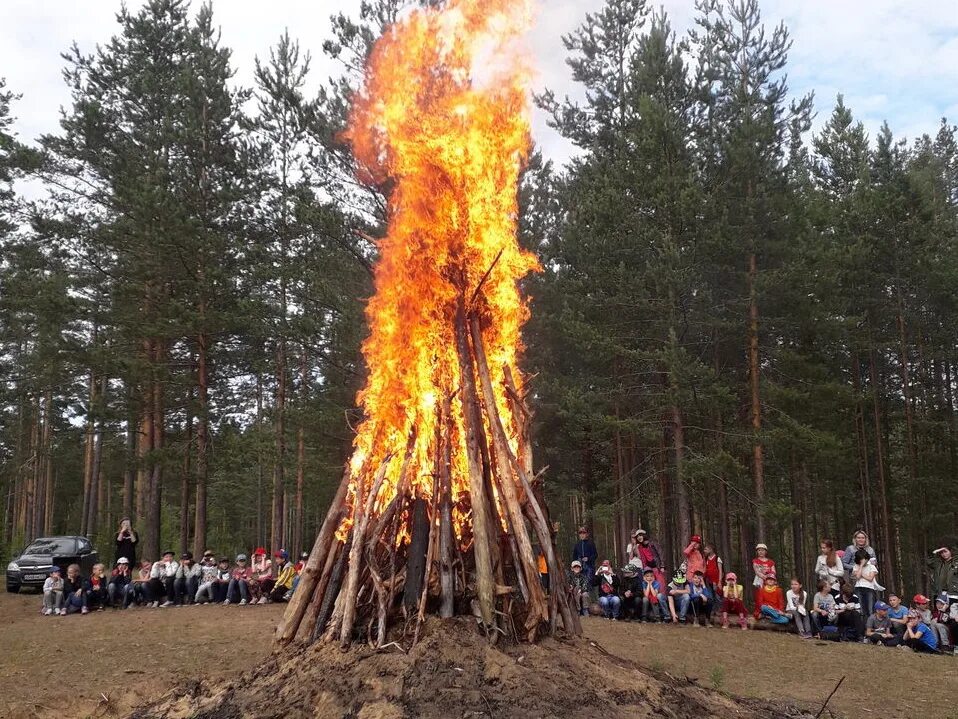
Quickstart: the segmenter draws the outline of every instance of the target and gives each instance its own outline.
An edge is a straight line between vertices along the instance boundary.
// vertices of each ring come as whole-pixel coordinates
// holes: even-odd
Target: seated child
[[[945,591],[936,597],[931,626],[938,636],[939,642],[939,649],[944,652],[953,653],[955,644],[955,630],[958,626],[958,604],[949,605],[949,596]]]
[[[670,616],[673,624],[681,623],[685,623],[690,601],[690,594],[684,572],[678,572],[673,577],[667,588],[667,598]]]
[[[65,614],[63,607],[63,589],[64,585],[60,567],[54,566],[50,574],[44,582],[43,589],[43,603],[42,614],[47,616]]]
[[[799,636],[804,639],[811,638],[811,624],[806,603],[807,596],[800,581],[793,577],[790,583],[790,588],[786,593],[786,612],[796,626]]]
[[[883,602],[879,601],[875,605],[875,610],[871,616],[866,620],[865,631],[865,636],[866,642],[878,645],[891,646],[897,646],[901,641],[898,635],[894,633],[890,617],[888,615],[889,605]]]
[[[712,592],[705,584],[704,572],[700,570],[693,571],[691,583],[689,585],[689,605],[693,614],[693,621],[697,624],[700,619],[705,627],[711,627],[711,615],[713,610],[714,600],[714,596]]]
[[[110,605],[115,608],[123,606],[126,596],[127,588],[132,578],[130,573],[129,560],[125,557],[120,557],[117,562],[116,566],[111,573],[107,588]]]
[[[907,621],[908,608],[902,604],[900,596],[896,594],[892,593],[888,595],[888,615],[890,619],[893,633],[900,637],[904,634],[905,628]]]
[[[200,564],[201,568],[201,576],[199,586],[193,601],[197,604],[212,602],[215,598],[215,588],[218,579],[219,571],[216,561],[211,553],[207,553]]]
[[[758,609],[761,616],[776,624],[788,624],[790,620],[785,611],[785,599],[781,589],[778,585],[776,574],[772,572],[767,572],[764,580],[764,584],[758,591],[756,595],[759,605]]]
[[[232,575],[230,564],[228,557],[224,556],[219,559],[216,572],[216,579],[213,586],[213,591],[211,599],[212,603],[228,603],[228,591]]]
[[[63,585],[65,608],[61,613],[71,614],[77,612],[88,614],[88,601],[89,583],[80,573],[80,566],[74,563],[69,565],[67,569],[67,575],[64,579]]]
[[[861,601],[853,586],[847,583],[842,586],[840,594],[836,601],[837,625],[840,629],[844,628],[845,632],[842,639],[846,639],[849,632],[853,641],[861,641],[864,637],[864,618],[861,612]]]
[[[582,565],[580,561],[576,560],[571,563],[570,573],[568,579],[568,589],[571,599],[573,608],[582,616],[587,616],[590,603],[590,596],[588,578],[582,573]]]
[[[267,596],[272,587],[272,565],[263,547],[259,547],[254,551],[251,566],[251,577],[248,583],[251,597],[251,603],[265,603],[267,600]]]
[[[88,607],[102,611],[109,603],[109,592],[108,588],[109,580],[105,571],[105,565],[102,563],[96,563],[92,568],[89,580],[90,587],[88,597]]]
[[[739,619],[739,625],[743,630],[747,630],[747,612],[744,603],[744,590],[742,585],[737,583],[737,575],[729,571],[725,576],[725,583],[723,587],[721,609],[723,629],[729,629],[729,614],[737,615]]]
[[[903,639],[903,646],[917,652],[928,653],[938,653],[938,638],[935,632],[925,623],[921,619],[920,613],[915,610],[910,610]]]
[[[647,622],[658,621],[667,621],[668,606],[659,583],[655,578],[655,568],[647,567],[643,572],[642,578],[641,591],[640,619]]]
[[[612,620],[618,620],[621,608],[621,599],[618,595],[619,587],[619,579],[613,571],[609,560],[603,560],[596,572],[595,579],[595,585],[598,591],[598,600],[606,618]]]
[[[274,602],[283,602],[287,601],[291,598],[293,581],[295,577],[295,565],[289,560],[289,556],[286,550],[280,550],[274,554],[280,566],[275,583],[272,590],[269,595],[270,600]]]
[[[814,634],[823,639],[823,630],[827,627],[834,627],[837,621],[836,602],[830,582],[822,580],[818,584],[818,591],[813,598],[813,608],[811,616],[811,622]]]
[[[181,558],[174,582],[174,588],[175,602],[180,605],[193,604],[202,576],[202,566],[193,560],[193,553],[188,551],[181,554]]]
[[[236,555],[236,563],[231,572],[231,578],[228,587],[226,598],[223,603],[228,604],[238,595],[238,600],[240,605],[247,605],[249,601],[249,593],[248,582],[251,575],[251,571],[247,564],[247,556],[243,554]]]
[[[125,609],[135,604],[150,604],[153,600],[149,584],[151,574],[152,562],[145,559],[141,561],[139,570],[132,578],[126,589]]]

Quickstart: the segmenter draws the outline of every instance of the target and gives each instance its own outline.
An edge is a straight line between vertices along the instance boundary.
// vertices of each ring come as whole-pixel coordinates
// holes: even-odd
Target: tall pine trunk
[[[196,448],[197,456],[195,484],[194,555],[199,557],[206,548],[207,542],[207,487],[208,479],[209,411],[208,342],[206,333],[200,333],[197,338],[197,401]],[[205,315],[205,306],[201,306],[201,313]]]
[[[304,342],[302,350],[300,373],[300,412],[297,434],[296,482],[295,495],[295,510],[292,546],[295,552],[301,552],[303,548],[304,517],[303,498],[305,475],[305,439],[306,405],[309,392],[308,349]]]
[[[872,393],[873,415],[876,452],[876,464],[878,476],[878,500],[881,529],[881,543],[883,571],[884,576],[889,578],[889,588],[892,592],[897,590],[894,568],[896,562],[893,550],[895,544],[889,507],[884,452],[883,431],[879,401],[879,383],[873,343],[869,348],[869,374]]]
[[[754,489],[758,510],[756,519],[757,541],[765,541],[764,499],[765,495],[764,470],[764,450],[760,435],[762,426],[760,383],[759,320],[759,313],[756,284],[758,271],[757,256],[754,251],[749,254],[748,273],[749,318],[748,325],[748,351],[750,394],[750,413],[753,436],[752,455],[752,466]]]

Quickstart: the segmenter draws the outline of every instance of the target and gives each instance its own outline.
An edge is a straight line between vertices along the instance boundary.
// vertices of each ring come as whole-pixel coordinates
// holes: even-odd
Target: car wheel
[[[20,589],[20,585],[10,584],[8,583],[6,587],[7,592],[10,593],[18,593]]]

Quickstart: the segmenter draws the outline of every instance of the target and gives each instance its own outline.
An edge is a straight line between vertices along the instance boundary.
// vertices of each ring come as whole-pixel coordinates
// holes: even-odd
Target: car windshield
[[[36,540],[24,550],[23,554],[56,555],[71,555],[76,553],[76,540],[65,538],[44,538]]]

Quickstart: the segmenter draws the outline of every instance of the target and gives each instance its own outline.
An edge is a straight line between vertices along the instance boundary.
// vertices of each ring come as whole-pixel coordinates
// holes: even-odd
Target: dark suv
[[[57,536],[36,539],[8,564],[6,572],[6,588],[8,592],[17,592],[23,587],[40,589],[54,566],[60,567],[65,577],[67,565],[74,563],[80,564],[82,575],[89,576],[93,565],[99,562],[99,556],[88,538],[80,536]]]

